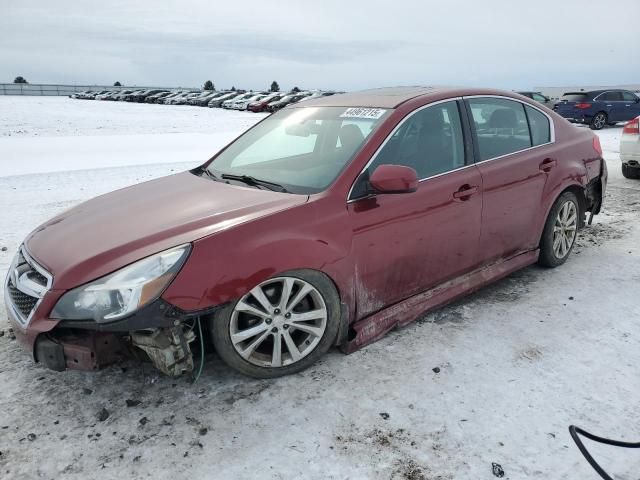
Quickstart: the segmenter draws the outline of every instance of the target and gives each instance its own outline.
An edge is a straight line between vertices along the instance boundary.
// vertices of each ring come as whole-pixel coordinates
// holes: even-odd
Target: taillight
[[[622,133],[625,134],[629,134],[636,135],[640,134],[640,117],[638,117],[630,121],[625,124]]]
[[[595,136],[594,135],[592,144],[594,149],[598,154],[598,155],[602,157],[603,153],[599,138],[598,136]]]
[[[575,107],[579,109],[587,109],[591,107],[593,105],[589,103],[578,103],[574,105],[576,106]]]

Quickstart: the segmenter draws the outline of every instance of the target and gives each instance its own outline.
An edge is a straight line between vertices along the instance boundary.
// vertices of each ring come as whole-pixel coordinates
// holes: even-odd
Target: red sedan
[[[258,123],[199,168],[126,188],[85,202],[40,226],[28,236],[16,256],[6,280],[5,301],[16,334],[35,359],[54,369],[76,368],[95,369],[114,360],[131,345],[144,350],[159,369],[172,376],[194,369],[193,341],[210,337],[220,357],[232,367],[250,376],[265,378],[297,372],[312,364],[334,344],[349,353],[426,312],[535,262],[550,268],[565,263],[587,216],[599,213],[608,176],[598,140],[589,130],[575,128],[554,112],[525,97],[509,92],[476,89],[392,88],[337,95],[290,106]]]

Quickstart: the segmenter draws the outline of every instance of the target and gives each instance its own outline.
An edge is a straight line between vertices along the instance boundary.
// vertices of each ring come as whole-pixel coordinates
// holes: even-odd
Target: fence
[[[146,86],[125,86],[117,87],[109,85],[70,85],[48,84],[29,84],[7,83],[0,83],[0,95],[18,95],[41,96],[66,96],[74,93],[86,91],[122,90],[161,89],[171,90],[178,89],[188,89],[199,90],[199,88],[187,87],[168,87]]]

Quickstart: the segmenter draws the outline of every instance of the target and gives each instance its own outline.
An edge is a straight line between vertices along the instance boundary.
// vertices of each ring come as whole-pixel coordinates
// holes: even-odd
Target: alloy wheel
[[[566,201],[559,210],[556,219],[553,229],[553,250],[556,257],[560,259],[565,258],[572,246],[575,240],[577,229],[577,223],[578,217],[576,204],[571,201]]]
[[[323,297],[313,285],[301,279],[293,277],[277,277],[264,282],[254,288],[237,302],[232,313],[229,328],[231,343],[238,354],[247,361],[257,366],[277,368],[295,363],[313,352],[320,342],[327,327],[328,311]]]
[[[594,125],[596,129],[600,129],[604,127],[606,123],[606,118],[604,114],[600,113],[599,112],[594,119]]]

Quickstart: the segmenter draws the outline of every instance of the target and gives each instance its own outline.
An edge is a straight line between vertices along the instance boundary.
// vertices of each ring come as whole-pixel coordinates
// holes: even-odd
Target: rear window
[[[581,102],[587,100],[588,98],[587,94],[577,93],[567,93],[562,96],[561,99],[563,101],[577,102]]]

